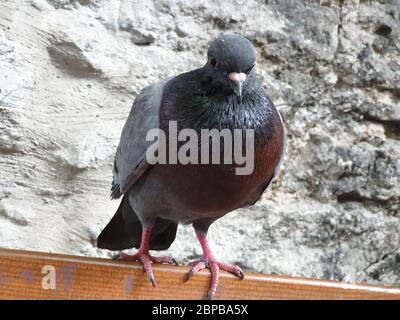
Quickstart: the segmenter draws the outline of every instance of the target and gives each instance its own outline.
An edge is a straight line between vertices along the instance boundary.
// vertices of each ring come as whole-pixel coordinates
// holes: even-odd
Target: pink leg
[[[133,261],[142,261],[144,269],[149,279],[153,286],[156,285],[151,264],[154,263],[162,263],[173,264],[177,265],[177,262],[171,257],[166,256],[160,257],[154,257],[149,254],[149,244],[151,233],[151,228],[143,228],[142,236],[141,245],[139,249],[136,254],[132,255],[124,254],[126,253],[121,253],[117,258],[118,260]]]
[[[220,270],[223,270],[232,273],[241,279],[243,279],[244,275],[242,271],[239,267],[235,265],[231,265],[216,261],[209,246],[208,241],[204,232],[196,232],[197,236],[202,248],[203,252],[203,259],[193,262],[192,268],[188,274],[187,278],[189,279],[197,272],[205,268],[209,268],[211,272],[211,284],[210,289],[208,293],[208,298],[212,300],[212,298],[216,292],[219,280],[219,276]]]

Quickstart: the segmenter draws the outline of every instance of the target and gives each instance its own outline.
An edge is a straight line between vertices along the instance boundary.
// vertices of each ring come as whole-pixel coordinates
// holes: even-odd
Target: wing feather
[[[146,159],[146,150],[154,141],[146,141],[146,134],[150,129],[159,128],[159,112],[164,89],[167,79],[145,87],[140,94],[136,97],[127,120],[123,128],[121,135],[120,142],[117,148],[114,164],[114,176],[112,184],[111,198],[118,198],[123,194],[128,191],[150,166]]]

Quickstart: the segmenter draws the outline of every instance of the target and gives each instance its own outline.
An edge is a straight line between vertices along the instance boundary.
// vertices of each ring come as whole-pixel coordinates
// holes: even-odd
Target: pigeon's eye
[[[211,66],[215,68],[216,66],[217,68],[218,63],[215,57],[211,57],[210,62]]]

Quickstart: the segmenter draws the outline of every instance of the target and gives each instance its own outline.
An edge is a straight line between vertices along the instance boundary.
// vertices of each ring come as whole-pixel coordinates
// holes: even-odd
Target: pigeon
[[[216,293],[221,269],[243,279],[244,275],[240,267],[221,262],[215,258],[207,239],[207,233],[211,224],[231,211],[255,204],[266,190],[277,177],[285,154],[285,136],[282,118],[265,91],[255,72],[256,52],[250,40],[243,36],[222,34],[212,42],[208,49],[206,64],[199,68],[146,86],[136,98],[123,129],[115,155],[111,193],[111,199],[122,198],[116,213],[99,235],[97,241],[97,247],[117,251],[134,248],[139,250],[133,255],[121,253],[119,259],[141,262],[152,285],[156,285],[152,269],[152,263],[177,264],[171,256],[157,257],[149,254],[149,250],[167,250],[175,240],[178,224],[192,224],[203,252],[202,258],[192,263],[191,269],[187,275],[188,280],[201,269],[209,268],[211,275],[211,282],[207,297],[211,299]],[[237,174],[238,161],[211,163],[153,162],[147,151],[154,141],[148,138],[148,132],[155,128],[164,131],[170,143],[171,122],[176,124],[177,131],[188,129],[200,135],[198,146],[209,146],[212,153],[210,138],[201,140],[201,130],[211,129],[245,132],[253,132],[253,170],[246,174]],[[177,145],[182,146],[183,142],[179,141]],[[221,147],[220,153],[226,150]]]

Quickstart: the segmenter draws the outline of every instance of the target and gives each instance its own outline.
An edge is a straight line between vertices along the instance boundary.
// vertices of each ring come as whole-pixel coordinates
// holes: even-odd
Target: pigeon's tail
[[[120,250],[132,248],[132,247],[139,248],[141,243],[142,231],[142,225],[136,214],[129,204],[128,195],[125,194],[115,215],[101,233],[97,240],[97,247],[99,248],[113,250]],[[149,244],[149,248],[152,250],[163,250],[168,249],[176,237],[177,223],[175,222],[159,218],[158,217],[152,231],[151,238]]]

